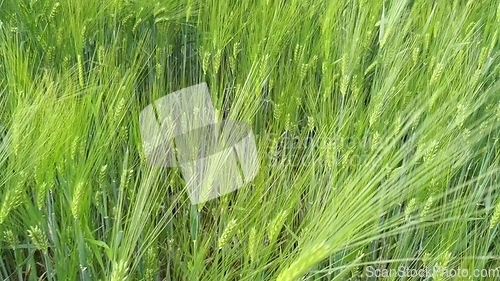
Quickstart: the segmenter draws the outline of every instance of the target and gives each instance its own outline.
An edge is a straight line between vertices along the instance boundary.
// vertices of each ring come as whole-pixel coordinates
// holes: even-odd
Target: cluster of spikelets
[[[289,213],[288,209],[280,212],[272,219],[268,222],[267,227],[267,231],[266,236],[268,243],[275,243]],[[237,219],[233,219],[229,221],[219,237],[217,244],[217,248],[220,250],[227,246],[233,238],[237,232]],[[252,227],[248,234],[248,255],[250,259],[250,262],[255,262],[257,259],[257,251],[260,244],[259,234],[256,228]]]
[[[281,272],[277,278],[278,281],[283,281],[296,280],[303,276],[310,268],[325,258],[330,254],[331,250],[327,244],[323,242],[310,247],[306,247],[297,259],[290,265]]]
[[[0,224],[2,224],[7,218],[10,212],[18,207],[23,203],[25,190],[25,184],[24,180],[25,172],[19,172],[19,179],[15,187],[11,189],[7,189],[2,204],[0,208]]]
[[[491,217],[489,225],[489,228],[490,230],[494,228],[499,224],[500,220],[500,202],[498,203],[497,203],[492,216]]]
[[[432,221],[433,220],[431,212],[432,210],[433,205],[435,201],[435,196],[431,195],[423,202],[423,205],[419,206],[416,198],[412,198],[407,204],[404,211],[404,221],[409,222],[410,222],[415,218],[414,213],[418,211],[419,208],[420,210],[418,217],[419,221],[422,222]]]
[[[230,242],[233,237],[233,235],[235,232],[237,224],[237,220],[235,219],[233,219],[229,221],[224,230],[221,234],[218,241],[218,249],[222,249],[224,247]]]

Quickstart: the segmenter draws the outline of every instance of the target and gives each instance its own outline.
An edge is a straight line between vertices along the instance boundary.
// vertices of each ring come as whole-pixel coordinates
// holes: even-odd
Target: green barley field
[[[494,0],[248,0],[240,1],[218,0],[0,0],[0,280],[471,280],[500,280],[500,4]],[[148,163],[141,135],[139,116],[143,109],[169,93],[206,82],[218,120],[229,119],[249,123],[256,142],[259,170],[254,179],[235,191],[196,205],[190,202],[186,179],[180,168],[156,166]]]

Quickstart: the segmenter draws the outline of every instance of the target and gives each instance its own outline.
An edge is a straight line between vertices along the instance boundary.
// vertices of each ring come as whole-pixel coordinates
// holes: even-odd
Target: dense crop
[[[494,0],[445,1],[403,0],[308,1],[288,0],[223,1],[175,0],[158,1],[136,0],[111,1],[0,0],[0,280],[245,280],[375,280],[373,269],[422,269],[436,267],[467,270],[500,268],[499,126],[500,122],[500,5]],[[146,162],[139,127],[139,114],[148,104],[174,91],[203,82],[208,84],[219,119],[241,120],[250,124],[256,139],[260,168],[257,178],[235,192],[192,206],[179,168],[153,167]],[[458,279],[442,271],[434,271],[434,280]],[[500,273],[492,270],[485,279],[494,280]]]

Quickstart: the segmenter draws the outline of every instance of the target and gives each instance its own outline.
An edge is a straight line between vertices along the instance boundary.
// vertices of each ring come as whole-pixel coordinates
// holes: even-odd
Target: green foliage
[[[473,270],[499,267],[500,198],[499,193],[500,58],[499,45],[500,6],[494,0],[444,1],[326,1],[272,0],[244,1],[178,1],[114,0],[108,1],[0,0],[0,257],[0,280],[300,280],[365,280],[367,266],[395,269],[401,266],[413,268],[436,265]],[[261,171],[251,183],[237,191],[197,206],[191,206],[179,169],[151,167],[146,163],[139,133],[139,111],[165,94],[206,81],[219,116],[249,122],[256,137]]]

